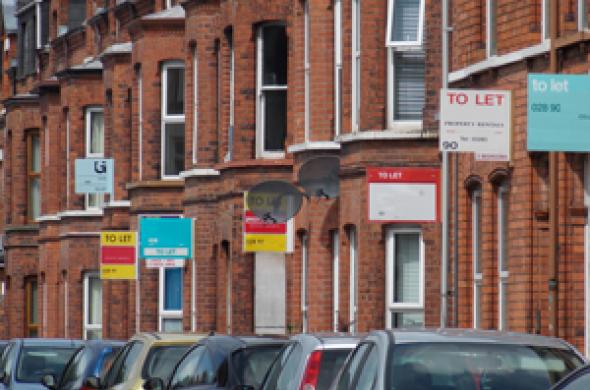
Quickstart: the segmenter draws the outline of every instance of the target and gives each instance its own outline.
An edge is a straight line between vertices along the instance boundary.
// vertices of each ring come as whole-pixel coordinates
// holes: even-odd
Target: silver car
[[[360,337],[341,335],[302,334],[291,337],[289,344],[284,347],[269,370],[260,390],[297,390],[304,389],[327,390],[329,386],[350,353],[358,343]]]
[[[448,329],[444,330],[394,330],[373,332],[361,341],[349,358],[332,385],[330,390],[410,390],[454,390],[522,390],[547,389],[569,373],[584,364],[584,358],[570,345],[559,339],[548,337],[506,332]]]

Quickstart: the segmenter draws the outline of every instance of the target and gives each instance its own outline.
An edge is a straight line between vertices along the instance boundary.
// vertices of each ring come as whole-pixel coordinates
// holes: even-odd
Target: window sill
[[[340,150],[340,145],[338,142],[330,141],[321,141],[317,142],[307,142],[299,144],[295,144],[288,147],[288,153],[298,153],[310,151],[325,151]]]
[[[197,169],[193,169],[181,172],[180,175],[181,178],[202,177],[215,177],[220,175],[220,174],[219,170],[214,169],[210,168],[195,168]]]
[[[262,151],[264,152],[257,153],[256,159],[272,159],[276,160],[285,158],[285,152],[280,152],[282,151],[276,152],[270,152]]]
[[[343,134],[337,137],[335,140],[343,144],[356,142],[369,141],[380,141],[389,140],[393,141],[398,140],[413,140],[436,139],[438,134],[434,133],[424,132],[421,126],[411,130],[406,127],[403,131],[394,126],[395,130],[386,130],[362,131],[351,133]]]

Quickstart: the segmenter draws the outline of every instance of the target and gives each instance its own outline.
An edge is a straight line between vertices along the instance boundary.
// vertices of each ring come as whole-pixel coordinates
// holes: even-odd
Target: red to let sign
[[[136,252],[135,247],[109,246],[101,246],[101,263],[106,264],[135,264]]]
[[[244,232],[248,234],[250,233],[259,234],[287,234],[287,223],[267,223],[263,221],[259,218],[251,211],[247,210],[244,217]]]

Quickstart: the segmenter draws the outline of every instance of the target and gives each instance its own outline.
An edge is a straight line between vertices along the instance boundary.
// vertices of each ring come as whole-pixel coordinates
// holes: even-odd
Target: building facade
[[[75,0],[19,1],[16,6],[16,33],[10,37],[10,90],[4,90],[4,207],[6,266],[5,324],[7,337],[21,336],[126,338],[138,331],[214,331],[236,333],[295,333],[303,331],[357,331],[396,326],[438,325],[440,292],[440,226],[436,221],[399,224],[369,221],[368,172],[372,168],[438,168],[440,164],[437,140],[437,92],[440,85],[440,4],[430,1],[319,0],[242,1],[224,0],[90,2]],[[306,197],[298,214],[288,224],[288,249],[281,252],[246,252],[244,241],[245,192],[265,180],[280,180],[299,186],[301,166],[319,157],[337,157],[339,195]],[[139,259],[139,278],[130,282],[99,279],[100,231],[138,231],[142,217],[179,217],[194,219],[194,257],[178,268],[149,268]],[[76,194],[75,161],[82,158],[111,158],[116,162],[113,194]]]

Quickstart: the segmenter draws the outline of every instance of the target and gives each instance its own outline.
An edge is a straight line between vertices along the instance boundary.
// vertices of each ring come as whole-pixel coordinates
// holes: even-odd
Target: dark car
[[[66,339],[45,339],[34,338],[30,339],[15,339],[10,341],[3,353],[0,362],[0,389],[29,390],[47,390],[40,382],[44,376],[50,374],[59,380],[67,363],[75,352],[83,345],[83,341]]]
[[[168,384],[164,383],[160,378],[149,378],[143,388],[150,389],[197,389],[202,390],[211,389],[232,389],[237,388],[258,390],[270,366],[288,339],[283,338],[267,337],[214,335],[200,341],[188,351],[176,366]]]
[[[341,335],[302,334],[291,337],[289,342],[282,350],[270,369],[262,385],[260,390],[297,390],[304,389],[327,390],[349,354],[355,347],[359,340],[359,336]]]
[[[402,330],[374,331],[362,340],[349,357],[330,389],[335,390],[350,390],[354,389],[373,390],[393,389],[398,390],[449,390],[453,389],[468,390],[524,390],[547,389],[571,372],[585,363],[584,358],[570,345],[560,339],[533,335],[503,332],[451,329],[414,331]]]
[[[118,341],[93,340],[85,342],[83,347],[79,348],[67,364],[59,381],[52,375],[46,375],[43,379],[43,384],[48,388],[54,390],[75,390],[83,388],[83,383],[86,377],[93,376],[102,377],[112,362],[116,354],[124,344],[124,342]]]

